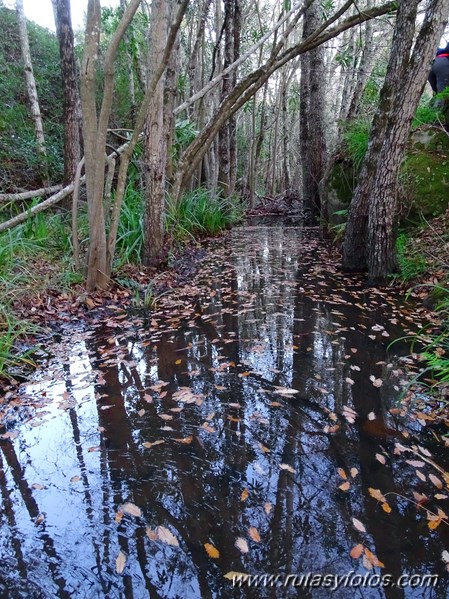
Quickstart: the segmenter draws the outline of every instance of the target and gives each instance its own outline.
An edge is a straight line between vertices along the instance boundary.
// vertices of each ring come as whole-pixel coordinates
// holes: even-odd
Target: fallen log
[[[22,201],[33,198],[41,196],[45,196],[50,194],[54,194],[62,189],[62,185],[57,185],[51,187],[43,188],[36,190],[22,192],[16,193],[12,193],[0,194],[0,203],[15,202]]]
[[[26,211],[0,224],[0,233],[13,227],[23,222],[32,216],[47,209],[56,204],[73,192],[74,188],[74,183],[71,183],[49,198]]]

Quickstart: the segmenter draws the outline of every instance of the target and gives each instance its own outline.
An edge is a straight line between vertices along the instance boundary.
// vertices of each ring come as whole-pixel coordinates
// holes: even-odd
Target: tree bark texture
[[[322,48],[318,47],[302,55],[301,61],[300,114],[300,143],[302,174],[302,193],[303,205],[311,224],[316,224],[321,214],[320,182],[324,174],[326,155],[326,149],[324,115],[324,56]],[[304,17],[303,37],[304,41],[320,27],[320,10],[317,3],[313,3],[306,9]]]
[[[145,206],[144,229],[145,243],[144,241],[143,261],[145,265],[159,264],[163,256],[166,169],[167,163],[167,139],[169,135],[169,124],[164,117],[164,98],[165,74],[159,80],[149,107],[144,133],[145,194],[146,198]],[[161,63],[167,42],[169,6],[167,0],[154,0],[151,13],[149,41],[152,49],[149,70],[149,81],[154,75],[155,70],[153,66]]]
[[[56,31],[59,44],[60,62],[60,67],[62,80],[63,100],[64,144],[64,186],[74,181],[78,164],[81,160],[80,137],[80,127],[81,123],[78,87],[78,80],[74,50],[74,38],[71,19],[70,0],[52,0],[55,19]]]

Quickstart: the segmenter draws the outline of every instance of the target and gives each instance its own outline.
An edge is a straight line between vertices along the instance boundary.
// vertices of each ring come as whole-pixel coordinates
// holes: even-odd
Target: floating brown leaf
[[[376,453],[375,456],[378,461],[382,464],[384,465],[386,464],[386,460],[384,456],[378,453]]]
[[[344,469],[342,468],[338,468],[337,471],[339,475],[342,479],[347,480],[347,475]]]
[[[368,487],[368,491],[371,496],[372,497],[377,500],[383,503],[387,501],[386,500],[384,496],[379,489],[369,488]]]
[[[440,479],[431,473],[430,475],[429,473],[429,479],[440,491],[443,487],[443,484]]]
[[[352,478],[355,478],[358,474],[358,469],[354,467],[352,469],[351,467],[350,473]]]
[[[259,534],[258,530],[254,527],[249,527],[248,532],[249,535],[251,539],[255,542],[260,542],[261,540],[260,534]]]
[[[249,497],[249,492],[246,488],[242,491],[240,500],[243,502]]]
[[[351,549],[350,556],[354,559],[358,559],[362,555],[364,551],[364,547],[362,544],[358,544]]]
[[[169,545],[179,547],[179,542],[175,535],[167,528],[162,526],[157,526],[155,531],[159,540]]]
[[[382,568],[386,566],[376,557],[374,553],[373,553],[367,548],[365,548],[365,554],[367,558],[372,565],[376,567],[380,567]]]
[[[189,437],[181,438],[174,438],[173,440],[179,443],[186,444],[190,444],[193,440],[193,436],[187,436]]]
[[[382,505],[382,509],[387,513],[391,513],[392,509],[388,503],[386,502],[385,501]]]
[[[72,483],[76,483],[80,481],[81,479],[81,477],[77,475],[76,475],[74,476],[70,479],[71,484]]]
[[[266,502],[264,505],[264,509],[266,514],[269,515],[272,510],[273,506],[270,502]]]
[[[160,445],[165,443],[165,441],[161,439],[153,442],[144,442],[143,445],[146,448],[150,448],[154,446]]]
[[[338,488],[343,491],[348,491],[350,487],[350,485],[349,481],[345,481],[347,482],[342,483]]]
[[[124,570],[126,563],[126,558],[125,554],[121,551],[120,551],[118,556],[116,559],[116,571],[118,574],[122,574]]]
[[[218,559],[220,555],[219,551],[211,544],[210,543],[206,543],[205,542],[204,547],[208,555],[213,559]]]

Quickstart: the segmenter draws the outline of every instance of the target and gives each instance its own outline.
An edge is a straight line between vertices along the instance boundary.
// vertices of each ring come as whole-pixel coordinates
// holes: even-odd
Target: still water
[[[0,440],[0,591],[4,597],[149,598],[308,597],[447,597],[448,573],[444,558],[449,547],[449,527],[443,522],[431,530],[428,511],[417,506],[416,494],[427,496],[425,506],[435,514],[449,508],[447,483],[432,463],[444,468],[444,459],[423,422],[404,420],[404,358],[409,351],[405,343],[390,343],[426,325],[426,313],[390,292],[365,288],[362,278],[338,273],[338,258],[313,229],[264,225],[236,228],[223,242],[212,244],[192,285],[165,295],[148,315],[119,313],[89,330],[70,328],[48,348],[52,356],[19,391],[28,416],[10,424],[7,437]],[[331,589],[300,586],[300,575],[310,573],[370,579],[372,586]],[[381,587],[375,581],[387,574],[394,582],[402,575],[440,575],[435,588]],[[226,574],[276,575],[265,585],[237,588]]]

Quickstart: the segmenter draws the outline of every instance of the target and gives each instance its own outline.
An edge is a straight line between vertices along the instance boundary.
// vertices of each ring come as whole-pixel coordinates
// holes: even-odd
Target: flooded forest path
[[[312,228],[254,225],[234,229],[224,240],[212,243],[192,284],[163,297],[148,315],[120,313],[88,330],[69,328],[49,349],[51,357],[21,390],[21,398],[28,406],[28,418],[14,425],[0,441],[1,548],[0,595],[10,597],[149,598],[306,597],[448,597],[449,527],[444,523],[449,479],[431,433],[418,421],[404,418],[405,363],[410,349],[406,343],[390,343],[425,326],[425,311],[390,291],[366,288],[362,277],[345,275],[338,270],[338,255]],[[274,576],[236,583],[232,573]],[[310,573],[331,576],[314,584],[299,577]],[[429,587],[420,576],[438,575]]]

